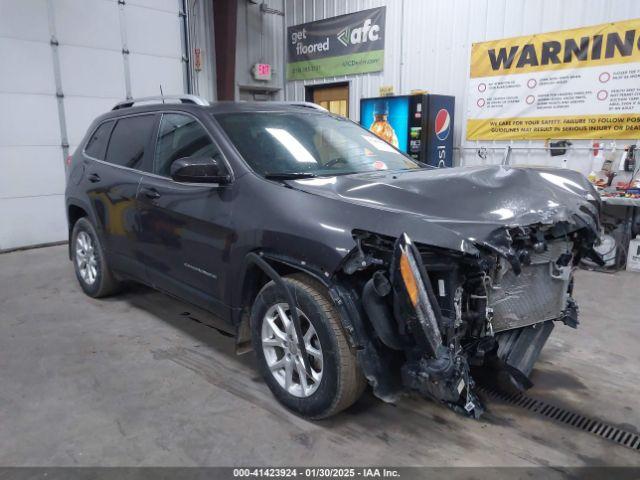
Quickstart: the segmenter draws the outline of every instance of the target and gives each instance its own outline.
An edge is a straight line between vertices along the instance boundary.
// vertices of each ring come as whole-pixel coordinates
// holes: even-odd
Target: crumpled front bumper
[[[532,385],[528,377],[552,329],[554,320],[561,320],[574,328],[577,324],[577,308],[570,295],[572,284],[572,244],[563,237],[545,243],[544,248],[519,253],[517,269],[504,258],[494,255],[492,262],[475,258],[466,271],[454,259],[445,263],[443,252],[437,252],[425,260],[424,246],[415,245],[407,234],[402,234],[395,242],[390,260],[383,262],[388,271],[378,269],[364,286],[362,297],[363,307],[379,341],[402,360],[399,367],[402,386],[440,402],[465,415],[478,418],[485,409],[475,392],[475,377],[478,366],[492,373],[491,382],[510,391],[522,391]],[[470,283],[476,286],[474,291],[465,291]]]

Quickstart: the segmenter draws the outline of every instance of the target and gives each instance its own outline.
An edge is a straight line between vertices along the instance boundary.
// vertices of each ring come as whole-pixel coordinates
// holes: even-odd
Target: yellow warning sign
[[[569,30],[477,43],[472,46],[467,127],[467,140],[589,139],[637,139],[640,135],[638,128],[640,113],[640,18]]]
[[[619,138],[640,139],[640,114],[634,115],[597,115],[577,117],[540,117],[508,118],[492,120],[469,120],[467,129],[473,131],[478,138],[490,138],[496,140],[521,140],[536,139],[545,140],[551,138],[576,139]]]

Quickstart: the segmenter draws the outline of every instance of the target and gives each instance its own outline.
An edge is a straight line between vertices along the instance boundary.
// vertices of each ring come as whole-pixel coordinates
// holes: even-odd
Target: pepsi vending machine
[[[451,167],[453,160],[453,134],[455,97],[451,96],[427,94],[410,95],[363,98],[360,102],[360,124],[399,149],[419,161],[438,167]]]

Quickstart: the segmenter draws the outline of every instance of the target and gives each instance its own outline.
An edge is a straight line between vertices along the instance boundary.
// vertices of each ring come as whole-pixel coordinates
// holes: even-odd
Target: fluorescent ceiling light
[[[296,161],[303,163],[317,163],[316,159],[311,154],[301,143],[286,130],[278,128],[266,128],[266,131],[279,141],[289,152],[294,157]]]

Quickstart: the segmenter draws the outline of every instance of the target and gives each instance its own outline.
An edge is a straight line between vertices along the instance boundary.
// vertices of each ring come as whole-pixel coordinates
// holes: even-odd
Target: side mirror
[[[170,170],[171,178],[176,181],[180,182],[195,183],[213,183],[224,184],[230,182],[230,176],[217,158],[201,156],[194,156],[192,157],[186,157],[175,160],[171,165]]]

